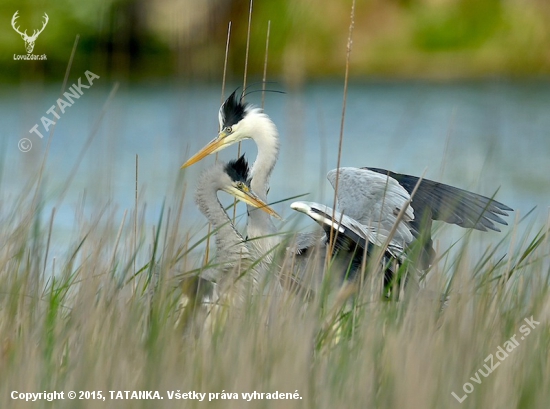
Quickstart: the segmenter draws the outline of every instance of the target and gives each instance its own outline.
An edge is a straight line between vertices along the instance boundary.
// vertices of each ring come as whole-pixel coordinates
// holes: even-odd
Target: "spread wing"
[[[316,221],[325,231],[327,238],[330,234],[331,230],[337,231],[337,245],[339,239],[341,244],[346,239],[356,244],[362,249],[373,250],[373,246],[382,246],[387,239],[387,235],[381,234],[373,227],[366,226],[347,216],[335,210],[333,219],[333,209],[324,205],[312,202],[295,202],[291,204],[291,208],[307,215]],[[393,239],[388,246],[385,255],[390,258],[401,260],[404,248],[403,244],[397,240]]]
[[[331,231],[336,234],[335,247],[334,251],[337,256],[336,260],[342,273],[341,280],[352,280],[356,279],[361,270],[364,252],[367,254],[367,260],[377,253],[386,238],[379,235],[375,229],[363,225],[347,216],[335,211],[333,216],[333,210],[329,207],[313,202],[293,202],[291,208],[306,214],[316,221],[326,232],[325,246]],[[381,260],[384,273],[384,287],[388,290],[393,284],[398,266],[402,264],[404,257],[404,249],[401,243],[392,240],[385,250]]]
[[[419,229],[418,224],[426,214],[429,214],[432,220],[439,220],[466,228],[472,228],[483,231],[491,230],[500,231],[495,224],[507,225],[506,221],[499,216],[508,216],[508,212],[513,211],[510,207],[490,198],[461,189],[423,178],[411,203],[417,217],[416,223],[413,223],[415,230]],[[363,168],[370,171],[389,176],[396,181],[410,194],[418,182],[418,177],[397,173],[377,168]]]
[[[362,225],[367,226],[375,230],[377,234],[387,237],[393,227],[402,208],[406,206],[411,194],[391,177],[366,169],[345,167],[329,171],[327,178],[336,190],[336,181],[337,171],[339,172],[337,194],[339,210],[346,216]],[[399,243],[409,244],[413,239],[411,223],[416,217],[412,207],[408,206],[394,233],[394,240]]]

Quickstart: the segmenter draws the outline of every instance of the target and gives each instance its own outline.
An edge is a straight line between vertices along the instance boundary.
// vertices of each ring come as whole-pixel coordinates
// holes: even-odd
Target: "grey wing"
[[[430,215],[432,220],[438,220],[468,228],[472,228],[483,231],[491,230],[500,231],[494,224],[508,225],[500,216],[508,216],[507,212],[514,211],[510,207],[490,198],[461,189],[423,178],[412,201],[417,217],[416,224],[420,223],[422,219],[421,215]],[[371,171],[388,176],[398,182],[408,193],[412,192],[419,180],[419,177],[396,173],[382,169],[374,168],[363,168]],[[417,230],[421,226],[414,226]]]
[[[385,244],[387,236],[376,231],[374,227],[365,226],[353,219],[336,211],[329,207],[324,205],[312,202],[295,202],[291,204],[291,208],[308,215],[323,227],[327,236],[331,230],[337,231],[339,236],[350,240],[358,245],[362,248],[368,248],[372,245],[381,246]],[[392,239],[389,244],[386,252],[388,257],[400,259],[403,253],[404,245],[398,240]]]
[[[366,169],[345,167],[332,170],[326,176],[336,190],[336,182],[337,170],[339,173],[337,194],[339,210],[345,215],[365,226],[373,227],[378,234],[388,236],[397,220],[398,215],[403,207],[408,206],[403,217],[399,222],[393,237],[395,241],[404,244],[408,244],[414,240],[410,223],[416,218],[412,207],[407,205],[410,195],[396,180],[391,177]]]
[[[336,234],[333,254],[335,257],[332,261],[332,267],[341,273],[336,275],[341,280],[355,280],[362,271],[361,267],[369,258],[380,250],[380,238],[376,231],[363,225],[352,219],[326,206],[311,202],[294,202],[290,206],[295,210],[305,213],[322,226],[328,236],[332,232]],[[404,258],[403,247],[398,243],[392,241],[384,251],[380,260],[384,270],[384,283],[385,287],[392,283],[395,277],[396,269],[402,263]],[[367,259],[363,257],[366,251]]]

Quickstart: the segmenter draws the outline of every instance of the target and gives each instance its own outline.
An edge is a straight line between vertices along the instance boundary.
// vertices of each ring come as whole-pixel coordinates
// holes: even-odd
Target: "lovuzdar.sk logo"
[[[12,17],[11,24],[14,30],[21,36],[25,43],[27,54],[19,55],[14,54],[14,60],[46,60],[47,58],[45,54],[39,55],[32,54],[35,44],[36,40],[45,28],[49,21],[49,17],[45,12],[43,18],[44,19],[42,27],[38,30],[34,29],[32,35],[28,35],[26,29],[22,32],[17,24],[16,20],[19,18],[18,11],[16,11]]]

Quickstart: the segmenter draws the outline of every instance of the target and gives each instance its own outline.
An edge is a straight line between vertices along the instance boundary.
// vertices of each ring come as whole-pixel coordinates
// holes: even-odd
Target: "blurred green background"
[[[60,81],[64,73],[76,35],[81,35],[73,68],[78,73],[86,69],[107,74],[115,79],[139,80],[172,77],[185,81],[199,80],[219,82],[221,78],[228,23],[232,22],[228,78],[241,78],[243,72],[249,0],[88,0],[25,1],[3,0],[0,9],[0,45],[2,52],[0,80],[4,82],[22,82],[30,80]],[[550,0],[357,0],[351,71],[353,77],[370,76],[396,78],[452,79],[459,78],[541,76],[550,74]],[[319,0],[255,0],[253,13],[249,71],[252,76],[260,76],[263,66],[267,26],[271,20],[268,77],[281,79],[290,84],[301,84],[304,80],[343,76],[351,1]],[[37,39],[34,54],[47,54],[47,62],[14,61],[13,54],[26,54],[23,41],[10,25],[15,10],[19,10],[18,24],[29,33],[41,26],[43,13],[49,13],[49,24]]]

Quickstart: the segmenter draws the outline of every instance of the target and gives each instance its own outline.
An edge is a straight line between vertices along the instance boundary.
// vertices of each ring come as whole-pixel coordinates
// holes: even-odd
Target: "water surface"
[[[341,162],[342,166],[372,166],[420,176],[426,169],[426,177],[491,196],[498,190],[496,198],[517,210],[509,221],[537,206],[536,219],[545,220],[550,200],[550,82],[508,82],[496,81],[445,84],[414,82],[372,82],[351,84],[348,94]],[[45,214],[49,215],[52,206],[56,206],[55,230],[57,234],[56,248],[62,249],[66,235],[73,227],[77,211],[85,194],[85,211],[92,212],[105,205],[121,220],[123,212],[134,208],[136,154],[139,158],[139,182],[140,204],[147,204],[146,222],[156,224],[164,198],[170,205],[186,188],[183,229],[198,230],[204,220],[192,201],[198,172],[214,163],[212,156],[184,172],[179,169],[182,163],[216,135],[220,92],[218,87],[197,85],[193,87],[155,86],[121,87],[111,102],[95,136],[79,159],[112,86],[98,81],[58,119],[45,166]],[[342,108],[342,86],[338,83],[310,84],[301,91],[267,95],[265,109],[279,128],[281,139],[280,159],[273,174],[269,199],[275,202],[299,194],[310,193],[303,199],[332,204],[332,189],[325,177],[328,170],[336,167]],[[35,176],[49,143],[28,131],[43,116],[54,117],[46,112],[58,97],[60,87],[27,87],[4,89],[0,94],[0,111],[4,168],[0,197],[8,204]],[[241,148],[252,162],[257,151],[252,141],[244,141]],[[29,153],[18,151],[18,141],[25,136],[34,144]],[[275,205],[275,209],[286,218],[292,217],[288,202]],[[223,161],[237,156],[235,145],[219,154]],[[260,104],[261,98],[259,93],[248,96],[250,102]],[[300,227],[309,225],[309,219],[298,216]]]

